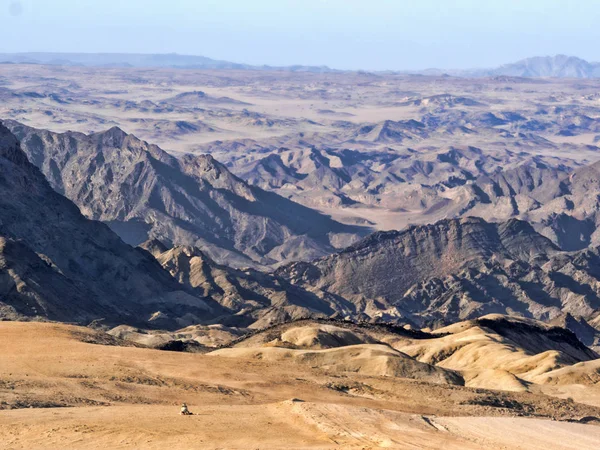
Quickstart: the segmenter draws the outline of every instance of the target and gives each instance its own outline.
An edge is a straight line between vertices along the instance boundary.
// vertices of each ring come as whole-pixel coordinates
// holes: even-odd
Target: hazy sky
[[[344,69],[420,69],[432,67],[451,68],[489,67],[530,56],[562,53],[600,62],[600,0],[19,0],[0,0],[0,52],[45,51],[171,53],[192,54],[244,63],[280,65],[300,64],[323,65]]]

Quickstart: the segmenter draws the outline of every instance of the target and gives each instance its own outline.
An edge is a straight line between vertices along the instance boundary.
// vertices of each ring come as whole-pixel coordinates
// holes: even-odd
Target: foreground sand
[[[510,449],[600,449],[600,426],[549,420],[544,417],[570,417],[574,420],[599,412],[594,407],[565,402],[545,396],[527,393],[504,393],[384,377],[366,376],[349,373],[334,373],[289,362],[253,361],[241,359],[157,351],[142,348],[114,346],[115,342],[87,329],[61,325],[2,322],[0,328],[0,449],[130,448],[159,449],[224,448],[319,448]],[[526,406],[536,418],[516,417],[518,410],[490,406],[489,398],[501,396],[504,401]],[[196,415],[188,417],[178,415],[178,405],[185,400]]]
[[[0,437],[2,448],[13,449],[30,448],[76,448],[87,449],[110,448],[182,449],[203,448],[363,448],[458,449],[600,449],[600,427],[588,425],[522,418],[460,417],[429,418],[384,410],[351,407],[326,403],[285,403],[245,406],[208,405],[193,407],[199,414],[189,417],[174,415],[174,408],[162,406],[123,406],[3,411],[0,415]]]

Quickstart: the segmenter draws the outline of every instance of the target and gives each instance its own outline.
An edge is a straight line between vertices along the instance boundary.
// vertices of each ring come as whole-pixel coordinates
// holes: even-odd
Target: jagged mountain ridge
[[[597,277],[593,268],[598,257],[594,250],[572,254],[564,253],[525,223],[515,220],[495,225],[475,218],[443,221],[431,226],[413,227],[403,232],[378,232],[337,254],[309,263],[295,263],[279,270],[273,275],[230,269],[217,263],[198,250],[181,248],[170,250],[163,247],[161,253],[167,253],[161,262],[185,287],[172,285],[174,290],[188,290],[182,295],[192,304],[208,294],[215,300],[222,317],[232,314],[238,316],[239,324],[268,324],[308,315],[348,317],[357,320],[387,320],[419,323],[438,322],[492,312],[511,313],[550,320],[564,313],[592,318],[598,308],[598,297],[594,290]],[[184,317],[188,312],[183,301],[178,307],[160,315],[161,319],[171,320]],[[592,171],[588,177],[574,176],[582,184],[578,189],[588,191],[595,181]],[[14,264],[15,247],[5,246],[8,263]],[[229,178],[213,174],[213,178],[227,186]],[[19,150],[11,157],[27,162],[27,158]],[[151,308],[158,312],[166,306],[160,300]],[[522,177],[515,178],[528,189],[537,183],[523,182]],[[70,299],[87,296],[72,289]],[[102,134],[100,145],[104,147],[110,135]],[[51,280],[52,286],[60,286],[63,281]],[[201,315],[197,308],[196,319],[188,315],[187,320],[196,320]],[[61,258],[58,251],[50,260]],[[26,227],[19,232],[34,233]],[[196,308],[211,301],[206,299]],[[397,253],[403,248],[407,255]],[[12,136],[14,146],[19,147]]]
[[[569,160],[553,157],[542,157],[526,153],[507,150],[499,151],[485,151],[474,146],[452,147],[432,150],[416,150],[411,148],[385,149],[378,151],[363,151],[327,148],[322,149],[312,148],[285,149],[253,161],[249,157],[232,162],[232,170],[251,183],[284,195],[290,195],[301,203],[311,206],[327,205],[402,208],[417,209],[418,203],[413,206],[415,196],[421,190],[420,200],[424,200],[424,205],[433,204],[427,198],[427,190],[440,201],[452,197],[452,189],[467,185],[482,176],[495,176],[503,170],[510,170],[528,166],[545,166],[567,174],[576,164]]]
[[[86,216],[106,222],[128,243],[136,245],[149,239],[158,239],[169,245],[192,245],[200,247],[218,262],[241,266],[266,266],[283,261],[310,259],[326,254],[354,240],[365,229],[339,224],[326,216],[274,194],[249,185],[230,173],[224,166],[208,155],[187,155],[177,158],[115,127],[105,132],[87,135],[80,133],[57,133],[31,128],[12,121],[5,122],[22,142],[22,147],[33,163],[40,167],[54,188],[75,202]]]
[[[502,223],[488,223],[478,217],[440,221],[432,225],[415,226],[401,232],[378,232],[341,252],[307,263],[290,264],[277,270],[276,274],[313,292],[321,291],[352,303],[374,320],[407,320],[419,325],[453,322],[491,313],[509,314],[551,321],[567,312],[575,316],[592,320],[600,307],[600,274],[596,269],[600,252],[598,248],[572,253],[562,252],[551,241],[539,234],[528,223],[513,219]]]
[[[572,170],[567,170],[549,166],[539,160],[487,176],[480,176],[469,186],[460,189],[470,189],[471,195],[463,197],[469,201],[463,203],[461,214],[477,216],[490,220],[506,220],[512,217],[528,221],[541,233],[550,239],[564,250],[573,251],[600,244],[600,216],[598,212],[600,208],[600,185],[598,181],[600,165],[595,163]]]
[[[190,294],[165,271],[147,254],[126,244],[104,224],[86,219],[72,202],[54,191],[38,169],[28,161],[17,140],[5,126],[0,125],[0,313],[2,317],[11,319],[38,318],[83,323],[103,318],[109,323],[133,323],[152,327],[151,316],[159,311],[172,315],[171,325],[207,319],[218,314],[220,308],[217,303]],[[179,323],[175,320],[186,315],[186,319]]]
[[[231,323],[259,327],[305,316],[349,318],[355,320],[378,320],[415,323],[444,322],[491,312],[500,312],[551,320],[567,312],[574,316],[595,319],[600,301],[594,286],[600,285],[600,276],[595,268],[600,264],[600,252],[596,249],[573,254],[563,252],[525,223],[515,220],[496,225],[474,218],[443,221],[431,226],[413,227],[403,232],[378,232],[339,253],[308,263],[293,263],[271,274],[231,269],[216,263],[195,249],[177,248],[170,250],[158,244],[148,247],[168,271],[163,270],[144,251],[130,248],[105,226],[84,218],[73,204],[53,190],[36,167],[29,163],[14,136],[2,127],[2,186],[1,233],[3,296],[2,315],[9,318],[36,317],[83,322],[101,318],[136,325],[172,327],[232,316]]]
[[[220,322],[230,325],[258,328],[274,323],[279,323],[306,317],[328,317],[336,314],[344,309],[344,305],[339,304],[333,296],[315,294],[275,276],[249,268],[241,270],[218,264],[198,248],[186,246],[179,246],[168,249],[157,241],[147,241],[140,246],[150,252],[169,273],[181,283],[203,296],[209,297],[219,303],[230,314],[220,318]]]

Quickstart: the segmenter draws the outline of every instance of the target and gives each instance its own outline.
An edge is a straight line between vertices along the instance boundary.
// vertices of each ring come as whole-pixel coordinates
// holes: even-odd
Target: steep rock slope
[[[597,270],[599,249],[591,249],[575,253],[562,252],[546,238],[535,232],[529,224],[514,219],[503,223],[488,223],[478,217],[440,221],[434,225],[416,226],[401,232],[382,232],[376,233],[339,253],[307,263],[295,263],[280,268],[276,274],[313,292],[324,292],[352,303],[372,319],[410,321],[420,324],[440,322],[445,323],[492,313],[501,313],[550,320],[568,312],[577,317],[592,317],[600,307],[600,275]]]
[[[342,246],[355,240],[358,233],[364,233],[364,229],[340,224],[321,214],[277,195],[249,185],[233,175],[212,157],[204,155],[186,155],[179,159],[117,128],[90,135],[69,132],[60,134],[30,128],[12,121],[5,122],[22,142],[22,147],[33,163],[42,170],[54,188],[77,204],[87,217],[105,222],[127,242],[136,245],[150,238],[160,240],[169,245],[198,245],[217,261],[239,266],[258,266],[275,264],[282,261],[311,259],[334,251],[334,245]]]
[[[0,125],[0,316],[15,319],[40,317],[63,321],[84,323],[103,318],[110,323],[122,322],[152,326],[149,321],[154,313],[161,311],[172,318],[165,325],[174,324],[177,318],[187,315],[187,319],[194,321],[205,319],[217,312],[218,305],[190,294],[165,271],[147,254],[126,244],[104,224],[86,219],[72,202],[54,191],[39,170],[29,162],[16,139],[6,127]]]
[[[325,317],[334,315],[340,311],[348,311],[347,306],[339,302],[332,296],[320,293],[312,293],[283,279],[250,268],[241,270],[218,264],[196,247],[177,247],[167,249],[154,240],[144,243],[141,247],[149,251],[168,272],[181,283],[191,289],[199,295],[209,297],[219,303],[227,313],[219,319],[220,323],[238,326],[249,326],[259,328],[272,324],[308,317]]]
[[[474,195],[464,197],[470,202],[464,203],[460,213],[482,217],[488,220],[506,220],[513,217],[528,221],[541,233],[550,239],[564,250],[570,251],[600,244],[600,213],[600,187],[598,180],[600,165],[596,163],[576,169],[571,172],[556,169],[537,161],[488,176],[479,176],[470,188]]]

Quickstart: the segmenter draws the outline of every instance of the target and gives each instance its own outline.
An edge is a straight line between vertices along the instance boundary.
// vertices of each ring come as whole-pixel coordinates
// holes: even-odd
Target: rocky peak
[[[21,149],[18,141],[14,135],[0,122],[0,156],[12,162],[13,163],[21,166],[25,166],[29,164],[27,156]]]
[[[115,126],[107,130],[92,134],[91,137],[95,140],[98,145],[111,147],[116,148],[122,147],[125,140],[129,135],[119,127]]]
[[[278,276],[312,290],[318,289],[355,303],[358,308],[367,308],[370,301],[376,301],[381,309],[399,307],[401,316],[406,312],[402,306],[404,301],[418,312],[420,303],[451,293],[453,288],[458,290],[457,295],[468,294],[469,283],[476,284],[481,277],[510,276],[515,277],[531,273],[531,264],[542,263],[559,250],[546,238],[540,235],[527,223],[517,220],[500,223],[489,223],[480,218],[469,217],[460,219],[448,219],[429,225],[413,226],[403,231],[377,232],[341,252],[307,263],[296,263],[281,267],[277,272]],[[411,287],[425,282],[411,293]]]

